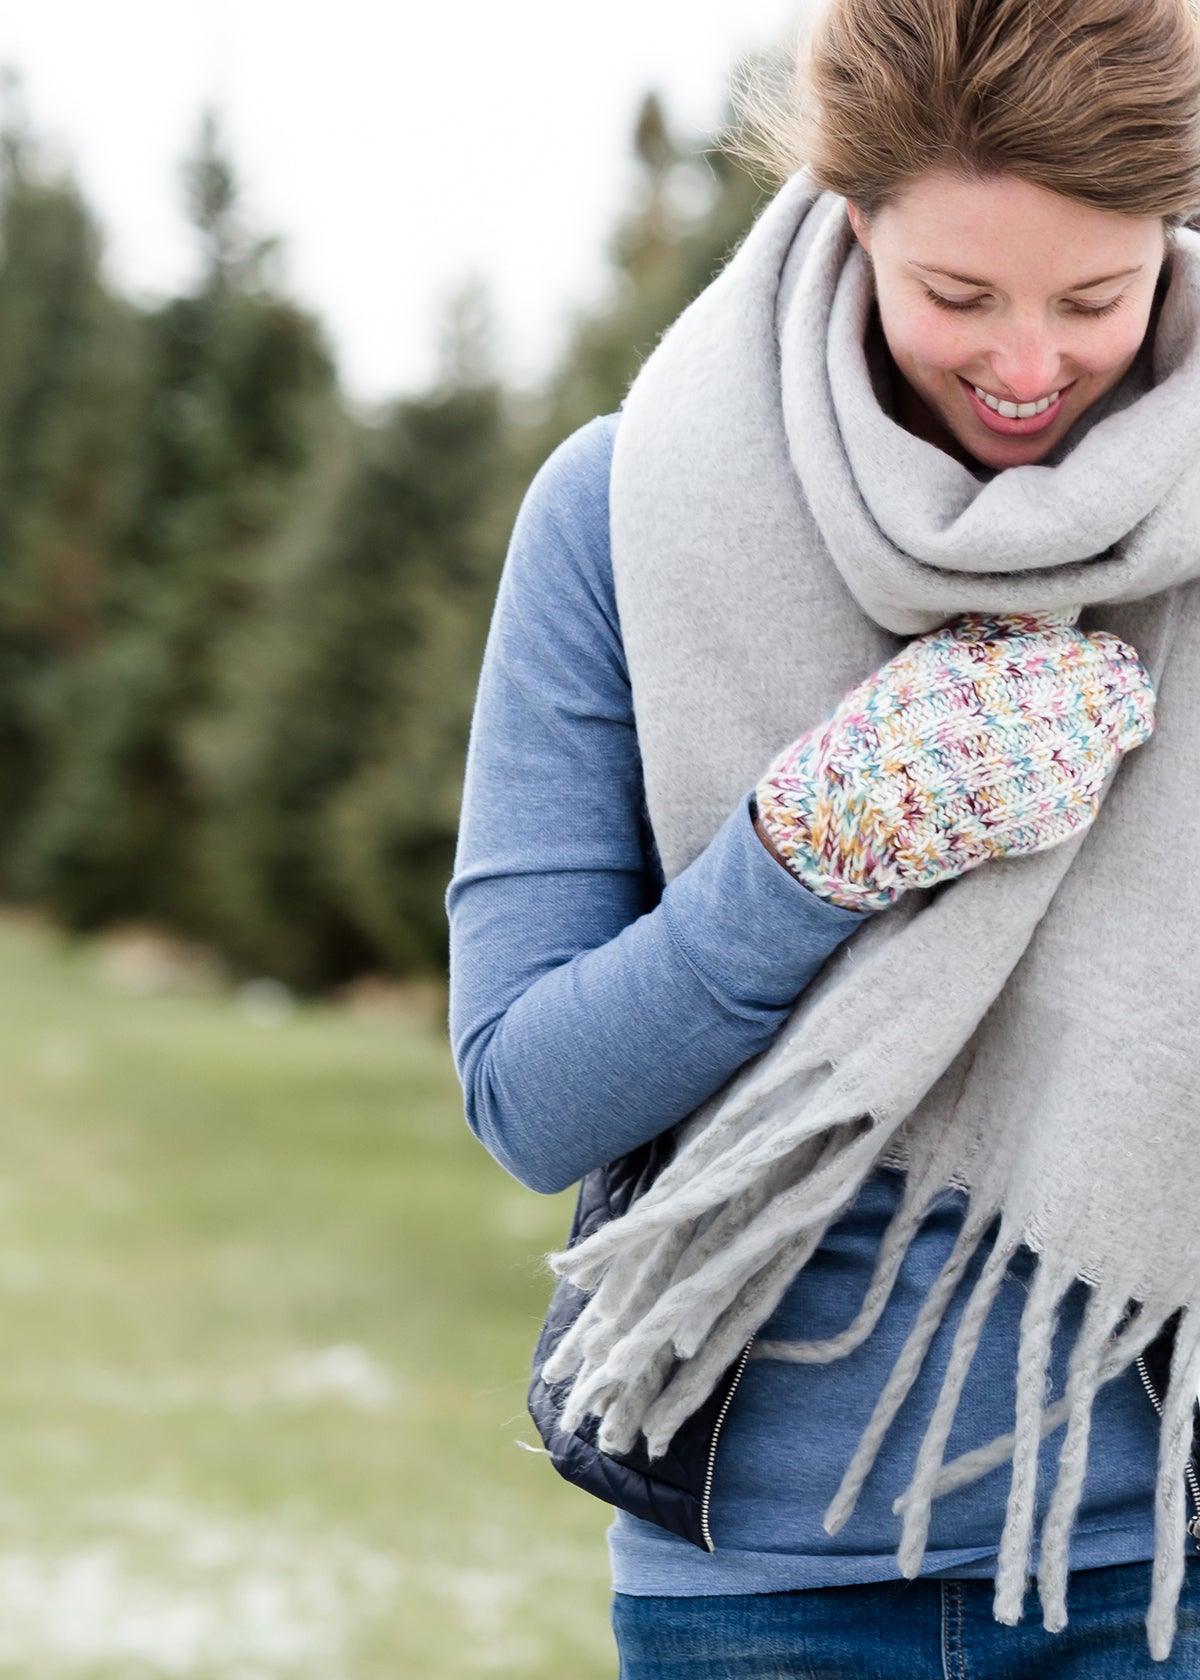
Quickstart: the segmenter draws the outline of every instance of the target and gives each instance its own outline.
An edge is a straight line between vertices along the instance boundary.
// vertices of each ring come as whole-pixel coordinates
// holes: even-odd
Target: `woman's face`
[[[868,221],[852,204],[849,212],[858,239],[871,256],[883,333],[906,388],[897,392],[902,423],[938,446],[995,468],[1039,462],[1054,448],[1084,411],[1119,380],[1130,365],[1145,333],[1165,249],[1165,226],[1159,217],[1136,217],[1094,208],[1012,176],[968,178],[945,171],[920,176]]]

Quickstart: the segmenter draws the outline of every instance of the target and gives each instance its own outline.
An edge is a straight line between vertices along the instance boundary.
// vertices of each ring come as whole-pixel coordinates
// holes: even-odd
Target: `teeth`
[[[978,386],[974,386],[975,395],[994,411],[1007,418],[1027,418],[1044,412],[1049,406],[1058,401],[1061,393],[1056,391],[1038,401],[1018,404],[998,399]]]

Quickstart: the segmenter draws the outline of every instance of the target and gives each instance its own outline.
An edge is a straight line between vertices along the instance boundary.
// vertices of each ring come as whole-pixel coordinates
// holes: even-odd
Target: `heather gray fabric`
[[[918,1573],[934,1496],[1011,1457],[1012,1481],[996,1582],[996,1617],[1019,1618],[1034,1524],[1034,1476],[1040,1435],[1065,1429],[1058,1482],[1041,1534],[1039,1585],[1047,1628],[1064,1625],[1067,1545],[1084,1475],[1091,1401],[1097,1386],[1127,1367],[1175,1309],[1184,1308],[1162,1426],[1150,1646],[1156,1658],[1169,1653],[1184,1562],[1184,1474],[1200,1360],[1200,1247],[1196,1232],[1200,1099],[1196,1093],[1200,871],[1193,865],[1200,800],[1200,236],[1180,234],[1153,344],[1053,463],[978,476],[893,423],[877,393],[866,342],[872,283],[838,200],[794,179],[767,210],[727,269],[671,329],[634,384],[617,432],[611,498],[614,573],[653,828],[669,878],[688,865],[775,755],[909,638],[965,610],[1037,610],[1083,603],[1082,627],[1110,629],[1136,646],[1158,691],[1156,736],[1117,770],[1094,828],[1053,851],[995,862],[868,920],[803,996],[776,1041],[684,1123],[675,1159],[639,1204],[553,1264],[593,1297],[544,1375],[574,1379],[565,1423],[598,1413],[605,1448],[627,1450],[640,1433],[657,1455],[749,1341],[877,1162],[904,1167],[909,1187],[857,1320],[832,1342],[758,1345],[755,1355],[811,1361],[838,1358],[871,1333],[905,1247],[934,1194],[952,1184],[972,1198],[960,1243],[921,1313],[825,1521],[833,1531],[844,1522],[975,1246],[990,1243],[903,1508],[902,1571]],[[1022,1326],[1014,1434],[947,1466],[943,1458],[963,1377],[1009,1257],[1024,1242],[1041,1257]],[[1074,1277],[1095,1287],[1062,1395],[1050,1405],[1042,1384],[1059,1301]]]

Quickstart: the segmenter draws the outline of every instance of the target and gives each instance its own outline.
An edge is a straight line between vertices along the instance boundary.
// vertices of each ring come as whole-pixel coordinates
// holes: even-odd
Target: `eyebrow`
[[[1142,272],[1144,265],[1137,266],[1095,278],[1066,287],[1064,291],[1070,292],[1089,290]],[[921,263],[914,263],[912,266],[928,273],[937,274],[960,283],[980,289],[992,289],[993,283]]]

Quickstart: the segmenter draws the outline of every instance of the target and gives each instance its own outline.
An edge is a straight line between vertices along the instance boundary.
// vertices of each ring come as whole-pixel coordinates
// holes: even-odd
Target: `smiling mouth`
[[[1064,399],[1074,382],[1033,401],[1020,403],[997,397],[970,381],[959,376],[970,405],[979,422],[990,431],[1008,437],[1016,438],[1036,435],[1054,425],[1062,412]]]
[[[1006,419],[1027,418],[1043,413],[1060,399],[1061,391],[1057,390],[1035,401],[1018,403],[998,398],[976,385],[972,387],[975,395],[991,409]]]

